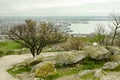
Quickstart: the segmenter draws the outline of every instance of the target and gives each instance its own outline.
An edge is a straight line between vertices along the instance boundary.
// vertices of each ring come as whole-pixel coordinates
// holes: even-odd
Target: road
[[[31,58],[33,56],[30,54],[26,54],[22,55],[13,55],[5,56],[1,58],[0,59],[0,80],[20,80],[16,78],[11,75],[6,71],[11,68],[12,68],[13,65],[23,61],[23,60],[27,58]]]

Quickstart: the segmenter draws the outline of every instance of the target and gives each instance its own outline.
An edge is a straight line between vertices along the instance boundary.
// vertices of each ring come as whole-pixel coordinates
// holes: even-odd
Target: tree
[[[60,31],[51,24],[53,23],[48,23],[42,22],[38,25],[35,21],[31,20],[27,20],[26,19],[25,24],[18,25],[13,27],[9,30],[8,35],[9,39],[10,39],[16,42],[29,49],[33,56],[34,58],[37,55],[39,55],[44,47],[47,45],[58,43],[64,41],[65,39],[62,33],[60,32],[58,32]]]
[[[101,45],[105,45],[105,41],[106,31],[105,26],[101,24],[97,24],[95,30],[96,36],[97,34],[99,44]]]
[[[110,16],[112,23],[112,28],[111,28],[113,32],[113,38],[112,36],[111,46],[115,45],[114,44],[114,41],[117,35],[118,31],[120,28],[120,15],[116,14],[111,14]]]

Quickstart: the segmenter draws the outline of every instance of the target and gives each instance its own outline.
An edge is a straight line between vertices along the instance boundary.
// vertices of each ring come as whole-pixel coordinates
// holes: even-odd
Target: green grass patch
[[[94,69],[103,67],[103,65],[108,61],[106,60],[94,60],[89,58],[85,58],[87,59],[83,60],[82,64],[81,62],[82,68],[82,70],[90,69]]]
[[[25,72],[30,72],[31,68],[24,66],[20,66],[22,67],[16,67],[18,68],[14,67],[12,68],[7,70],[9,73],[13,75],[18,74]]]
[[[0,44],[0,57],[7,55],[11,55],[12,53],[12,55],[17,54],[22,54],[28,52],[30,50],[26,49],[22,50],[23,47],[19,44],[15,42],[10,40],[5,40],[7,41],[1,41]]]
[[[9,49],[21,49],[23,47],[21,45],[13,41],[9,40],[5,41],[0,42],[0,49],[4,50]]]

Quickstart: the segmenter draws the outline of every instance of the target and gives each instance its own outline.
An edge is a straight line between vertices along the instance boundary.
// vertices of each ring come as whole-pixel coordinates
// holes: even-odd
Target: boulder
[[[101,60],[110,58],[112,54],[105,48],[102,46],[88,46],[83,49],[83,50],[87,51],[90,58],[97,60]]]
[[[56,72],[56,71],[55,67],[53,63],[48,61],[44,61],[46,62],[41,62],[40,64],[36,66],[35,71],[35,76],[42,78],[43,78],[49,75],[57,73]]]
[[[68,64],[73,64],[78,62],[87,57],[87,52],[85,51],[71,51],[67,52],[59,52],[52,54],[54,53],[50,54],[52,53],[49,54],[48,52],[46,56],[46,54],[37,56],[31,60],[26,63],[30,66],[33,66],[41,62],[48,61],[52,62],[56,65],[59,64],[59,65]]]
[[[15,65],[15,67],[28,66],[27,62],[31,61],[32,59],[33,58],[28,58],[26,59],[22,62]]]
[[[41,62],[42,62],[43,57],[41,56],[38,57],[37,55],[36,57],[31,59],[32,60],[30,60],[25,63],[29,66],[33,66]]]
[[[100,78],[103,74],[102,69],[96,69],[94,75],[95,78]]]
[[[59,53],[56,57],[56,64],[62,64],[60,65],[65,64],[73,64],[78,62],[82,60],[87,57],[87,52],[85,51],[71,51],[69,52]]]
[[[34,80],[35,77],[33,73],[32,74],[26,75],[25,74],[25,78],[24,76],[22,80]]]
[[[102,69],[97,69],[93,70],[87,70],[81,71],[73,78],[76,80],[83,78],[81,77],[87,75],[92,74],[95,80],[101,78],[99,77],[103,76],[103,74]],[[88,78],[89,78],[89,77],[88,76]]]
[[[92,70],[85,70],[78,73],[79,78],[80,77],[83,76],[87,74],[94,73],[94,71]]]
[[[48,53],[42,53],[39,55],[38,55],[29,61],[27,62],[28,66],[33,66],[40,63],[41,62],[46,61],[50,61],[54,63],[57,61],[55,61],[57,53],[56,52],[52,53],[50,52]]]
[[[116,46],[106,46],[106,50],[107,49],[113,54],[119,54],[120,56],[120,47]]]
[[[120,72],[109,72],[111,73],[107,73],[107,74],[102,76],[101,78],[100,76],[100,80],[120,80]]]
[[[102,69],[113,69],[117,68],[120,64],[120,62],[108,62],[106,63],[105,63]]]
[[[120,61],[120,55],[116,54],[115,54],[111,57],[112,61]]]

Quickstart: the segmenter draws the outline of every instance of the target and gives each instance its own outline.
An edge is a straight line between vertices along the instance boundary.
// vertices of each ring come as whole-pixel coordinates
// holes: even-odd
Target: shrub
[[[66,43],[63,47],[67,50],[81,50],[84,46],[85,45],[83,40],[81,38],[77,37],[71,37],[73,38],[69,38]]]
[[[2,50],[0,50],[0,57],[4,56],[5,54],[6,53]]]
[[[5,55],[8,55],[15,54],[15,51],[13,50],[6,50]]]
[[[50,75],[52,75],[56,73],[56,70],[54,64],[51,62],[42,62],[40,65],[40,66],[35,69],[35,74],[37,77],[44,78]]]

